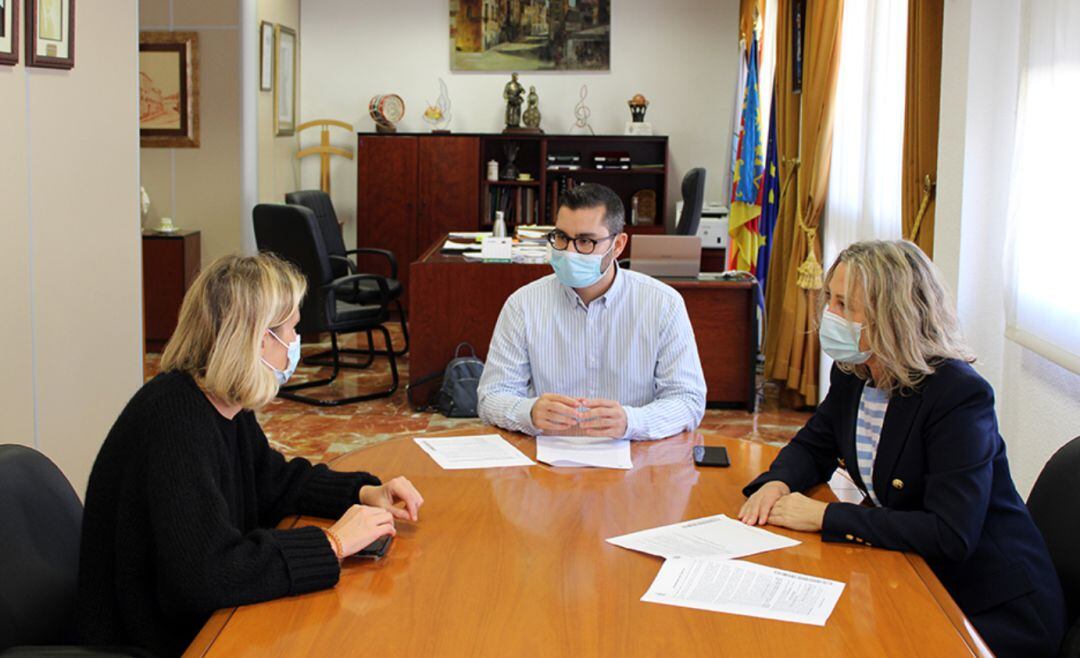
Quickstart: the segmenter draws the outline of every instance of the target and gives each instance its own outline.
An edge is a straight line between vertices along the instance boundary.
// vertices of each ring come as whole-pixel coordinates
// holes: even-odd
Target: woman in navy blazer
[[[998,432],[992,387],[968,364],[972,360],[960,336],[955,314],[933,265],[913,243],[906,242],[857,242],[842,252],[827,274],[819,318],[822,347],[835,358],[829,392],[808,422],[779,454],[768,471],[749,484],[740,518],[751,525],[768,523],[801,531],[821,531],[824,540],[919,553],[925,560],[997,656],[1050,656],[1056,653],[1066,627],[1064,596],[1044,541],[1011,479],[1004,442]],[[818,502],[799,493],[828,480],[839,466],[868,497],[862,505]]]

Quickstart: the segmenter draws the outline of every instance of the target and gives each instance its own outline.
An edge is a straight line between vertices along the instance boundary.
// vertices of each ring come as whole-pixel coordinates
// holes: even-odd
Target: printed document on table
[[[417,445],[436,461],[443,469],[452,470],[520,466],[532,466],[534,462],[499,435],[472,436],[437,438],[413,438]]]
[[[667,558],[690,557],[714,557],[726,559],[743,557],[754,554],[799,545],[799,541],[758,528],[721,514],[645,530],[607,539],[609,543],[625,548]]]
[[[537,460],[554,466],[565,467],[597,467],[619,469],[632,469],[630,441],[623,439],[616,440],[608,438],[549,436],[537,436]]]
[[[703,558],[688,559],[668,559],[664,564],[641,601],[777,620],[824,626],[844,589],[844,583],[764,566],[744,561]]]

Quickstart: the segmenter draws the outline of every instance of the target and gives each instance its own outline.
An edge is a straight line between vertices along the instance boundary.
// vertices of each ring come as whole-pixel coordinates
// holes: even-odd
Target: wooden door
[[[416,137],[400,136],[372,136],[364,135],[359,138],[358,149],[357,234],[357,246],[385,249],[394,253],[398,262],[398,276],[406,293],[403,299],[407,303],[409,265],[419,254],[416,236],[417,199],[417,172],[418,141]],[[389,275],[385,259],[367,256],[359,259],[360,271],[378,274]]]
[[[479,137],[419,137],[419,187],[420,209],[418,215],[417,238],[418,253],[423,253],[435,242],[451,231],[477,231],[480,221],[479,193],[480,179],[480,150]]]

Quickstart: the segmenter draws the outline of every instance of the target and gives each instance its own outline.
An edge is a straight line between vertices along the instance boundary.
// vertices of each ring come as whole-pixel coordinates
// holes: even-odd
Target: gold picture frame
[[[276,136],[291,136],[295,134],[296,124],[296,71],[298,48],[296,33],[293,29],[278,24],[275,25],[273,111],[274,115],[274,128]]]
[[[140,142],[142,147],[181,148],[198,148],[200,144],[198,34],[194,32],[141,32],[139,45],[140,89]]]

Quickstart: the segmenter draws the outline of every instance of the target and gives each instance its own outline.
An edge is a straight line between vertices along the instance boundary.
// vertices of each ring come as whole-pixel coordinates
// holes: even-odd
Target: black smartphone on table
[[[392,542],[393,535],[385,535],[354,554],[354,557],[377,560],[386,555]]]
[[[730,463],[727,452],[725,447],[711,447],[698,445],[693,448],[694,463],[699,466],[728,467]]]

